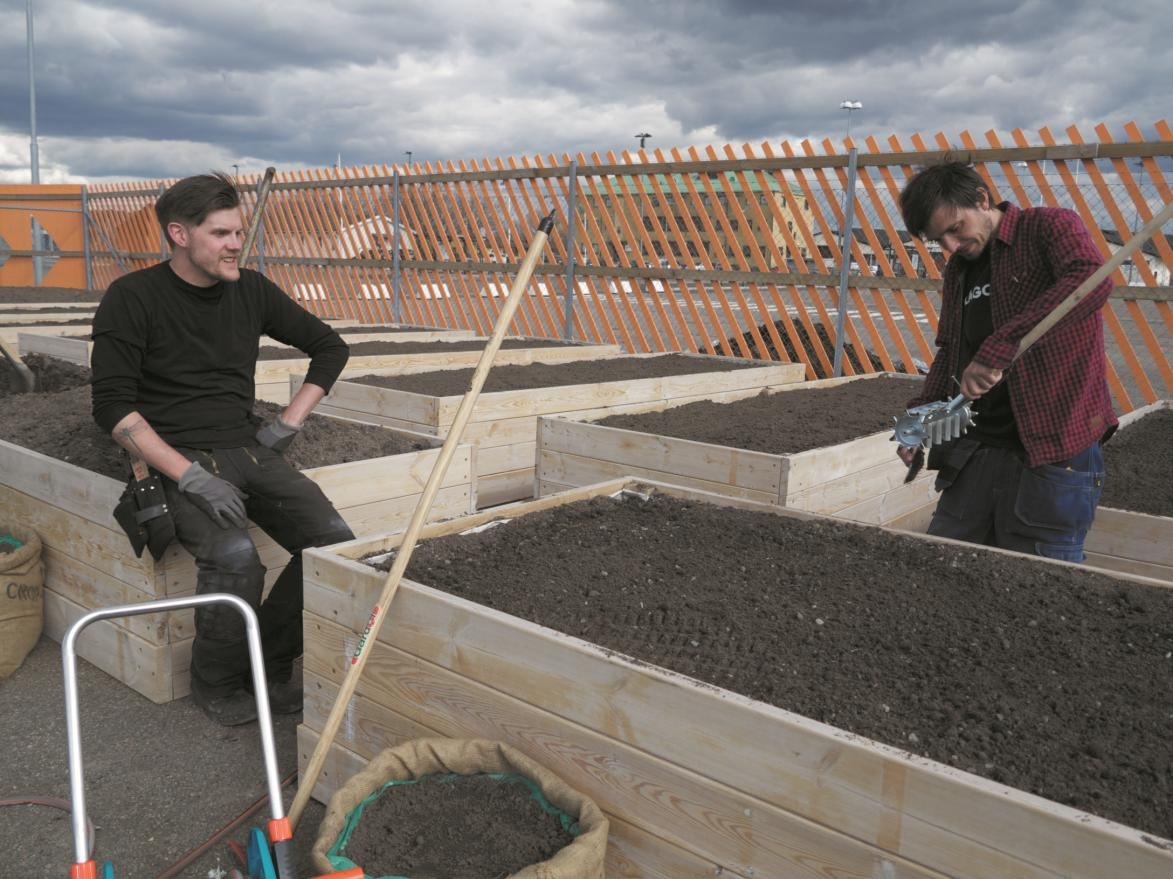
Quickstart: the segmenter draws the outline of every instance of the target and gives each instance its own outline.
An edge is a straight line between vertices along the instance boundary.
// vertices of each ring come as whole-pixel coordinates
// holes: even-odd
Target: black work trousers
[[[200,450],[179,447],[179,452],[211,473],[239,487],[247,495],[245,505],[249,519],[292,556],[262,604],[266,570],[246,528],[222,528],[178,490],[176,482],[162,478],[180,544],[194,556],[197,564],[197,593],[227,592],[245,599],[258,613],[267,680],[287,681],[302,650],[302,549],[353,539],[352,532],[317,485],[286,462],[279,454],[255,443],[243,448]],[[252,689],[245,622],[237,610],[229,605],[212,605],[196,609],[196,627],[190,671],[208,697],[221,697],[242,687]]]

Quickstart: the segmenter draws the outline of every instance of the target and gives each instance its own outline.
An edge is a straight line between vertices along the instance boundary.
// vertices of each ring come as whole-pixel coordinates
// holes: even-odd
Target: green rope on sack
[[[414,779],[389,781],[357,805],[348,813],[342,830],[335,843],[327,853],[327,857],[333,866],[339,870],[352,869],[360,866],[341,853],[350,837],[358,826],[363,810],[387,790],[397,786],[422,783],[448,783],[460,778],[484,777],[505,783],[521,784],[529,790],[531,799],[535,800],[546,813],[557,817],[562,828],[572,836],[577,838],[583,832],[579,822],[567,813],[550,803],[536,782],[526,776],[515,773],[478,773],[471,775],[462,775],[458,773],[437,773]],[[412,879],[405,876],[368,877],[364,872],[365,879]]]
[[[25,543],[14,536],[10,534],[0,534],[0,544],[10,545],[15,551],[23,547]]]

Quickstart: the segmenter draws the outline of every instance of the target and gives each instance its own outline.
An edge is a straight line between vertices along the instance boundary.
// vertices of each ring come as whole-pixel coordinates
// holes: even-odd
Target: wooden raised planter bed
[[[124,486],[117,480],[0,440],[0,506],[17,522],[37,532],[43,542],[45,567],[45,632],[58,641],[81,614],[96,608],[194,594],[196,572],[193,558],[176,543],[156,563],[147,552],[135,559],[125,535],[111,515]],[[79,655],[159,704],[187,695],[194,611],[188,610],[165,615],[144,615],[94,624],[78,644]],[[305,474],[319,484],[357,535],[406,527],[440,450],[431,448],[420,451],[306,470]],[[463,515],[476,509],[471,446],[459,446],[430,514],[433,519]],[[270,586],[290,556],[255,527],[251,533],[268,571],[266,582]],[[429,443],[432,437],[411,437]]]
[[[1173,876],[1173,845],[1141,832],[625,656],[590,643],[405,579],[371,655],[313,794],[323,801],[383,748],[416,736],[480,736],[507,741],[595,800],[612,822],[607,875],[661,879],[685,876],[775,877],[794,876],[1053,879],[1060,876],[1153,878]],[[305,768],[387,575],[356,560],[396,548],[400,537],[389,534],[305,552],[306,708],[299,736],[299,764]],[[628,488],[804,519],[812,515],[679,487],[627,480],[614,480],[424,528],[423,539],[457,533],[502,517],[513,517]]]
[[[34,334],[49,337],[55,337],[68,338],[73,341],[87,342],[90,331],[90,326],[86,324],[60,325],[20,325],[0,326],[0,340],[9,345],[19,345],[21,338],[27,334]]]
[[[1173,516],[1152,514],[1101,506],[1097,511],[1095,521],[1085,543],[1088,564],[1100,568],[1133,573],[1162,580],[1173,584]],[[1120,418],[1120,431],[1126,431],[1151,414],[1173,410],[1173,400],[1165,399],[1126,414]],[[1156,455],[1169,455],[1172,447],[1167,446],[1152,450]],[[1109,471],[1106,478],[1111,480],[1112,475]]]
[[[933,476],[926,474],[905,486],[906,467],[896,456],[890,429],[836,444],[787,454],[742,449],[606,426],[559,416],[542,416],[537,423],[537,493],[538,497],[627,475],[770,504],[838,516],[871,524],[883,524],[923,506],[932,493]],[[882,373],[855,378],[848,377],[810,381],[776,389],[773,394],[799,395],[880,378]],[[914,394],[917,377],[890,374],[888,378],[909,379],[909,395]],[[654,407],[658,412],[681,404],[673,401]]]
[[[19,350],[22,356],[37,353],[53,357],[82,366],[89,366],[93,343],[88,339],[89,331],[85,330],[80,337],[64,337],[40,332],[41,327],[18,333]],[[388,333],[348,333],[343,335],[344,340],[353,343],[365,341],[410,342],[428,342],[455,339],[463,340],[472,338],[471,331],[423,330],[406,330],[402,332]],[[280,394],[288,393],[288,369],[277,381]],[[261,346],[284,346],[266,337],[261,340]],[[308,360],[298,360],[302,372],[307,368]],[[258,382],[261,377],[260,362],[258,368]]]
[[[85,318],[92,318],[97,306],[70,306],[70,311],[36,311],[0,312],[0,326],[9,327],[25,324],[46,324],[53,321],[70,321]]]
[[[776,364],[768,366],[737,368],[726,371],[676,375],[657,378],[482,393],[476,403],[463,437],[478,447],[476,466],[479,505],[488,506],[535,496],[535,467],[538,416],[600,417],[621,412],[640,412],[663,405],[665,401],[732,400],[803,380],[802,364]],[[347,418],[417,431],[443,437],[451,426],[464,394],[438,397],[340,380],[320,405],[318,411]],[[294,379],[292,390],[298,385],[300,377]],[[637,355],[650,358],[661,355]]]
[[[1093,525],[1085,540],[1086,565],[1105,571],[1135,574],[1173,584],[1173,517],[1156,515],[1101,506],[1097,510]],[[889,526],[899,530],[922,534],[927,529],[936,505],[938,495],[934,494],[925,504],[889,522]],[[1120,430],[1124,431],[1148,415],[1173,408],[1173,401],[1163,400],[1133,411],[1120,418]],[[1110,471],[1106,479],[1111,480],[1112,476]],[[1166,449],[1158,454],[1169,454]]]

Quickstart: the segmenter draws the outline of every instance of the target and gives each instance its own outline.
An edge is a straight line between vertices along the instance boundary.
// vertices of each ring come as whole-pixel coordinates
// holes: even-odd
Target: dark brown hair
[[[899,205],[907,230],[916,237],[922,237],[934,211],[941,205],[946,204],[961,208],[977,207],[981,203],[983,192],[993,203],[988,185],[972,166],[959,162],[929,166],[916,173],[908,182],[899,195]]]
[[[203,222],[211,212],[240,206],[239,194],[230,178],[222,172],[214,172],[209,174],[197,175],[180,180],[167,189],[155,203],[155,212],[164,233],[171,245],[176,245],[167,230],[168,223],[175,222],[196,226]]]

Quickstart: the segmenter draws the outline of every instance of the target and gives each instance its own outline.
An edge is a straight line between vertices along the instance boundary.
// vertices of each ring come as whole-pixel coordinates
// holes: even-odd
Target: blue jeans
[[[265,569],[246,528],[222,528],[179,491],[175,481],[162,478],[180,544],[195,557],[197,568],[197,593],[226,592],[243,598],[257,611],[267,678],[272,681],[289,680],[294,660],[302,653],[302,549],[350,540],[354,535],[318,486],[272,450],[254,443],[248,447],[210,450],[178,449],[188,460],[197,461],[209,472],[241,488],[246,494],[245,506],[248,518],[293,556],[262,603]],[[212,605],[196,609],[196,628],[191,661],[191,676],[208,697],[226,696],[239,687],[251,687],[245,624],[237,609],[224,605]]]
[[[1067,461],[1027,468],[1021,452],[982,445],[975,450],[952,484],[944,489],[927,533],[1075,563],[1084,561],[1083,543],[1094,519],[1105,475],[1102,453],[1098,442]]]

